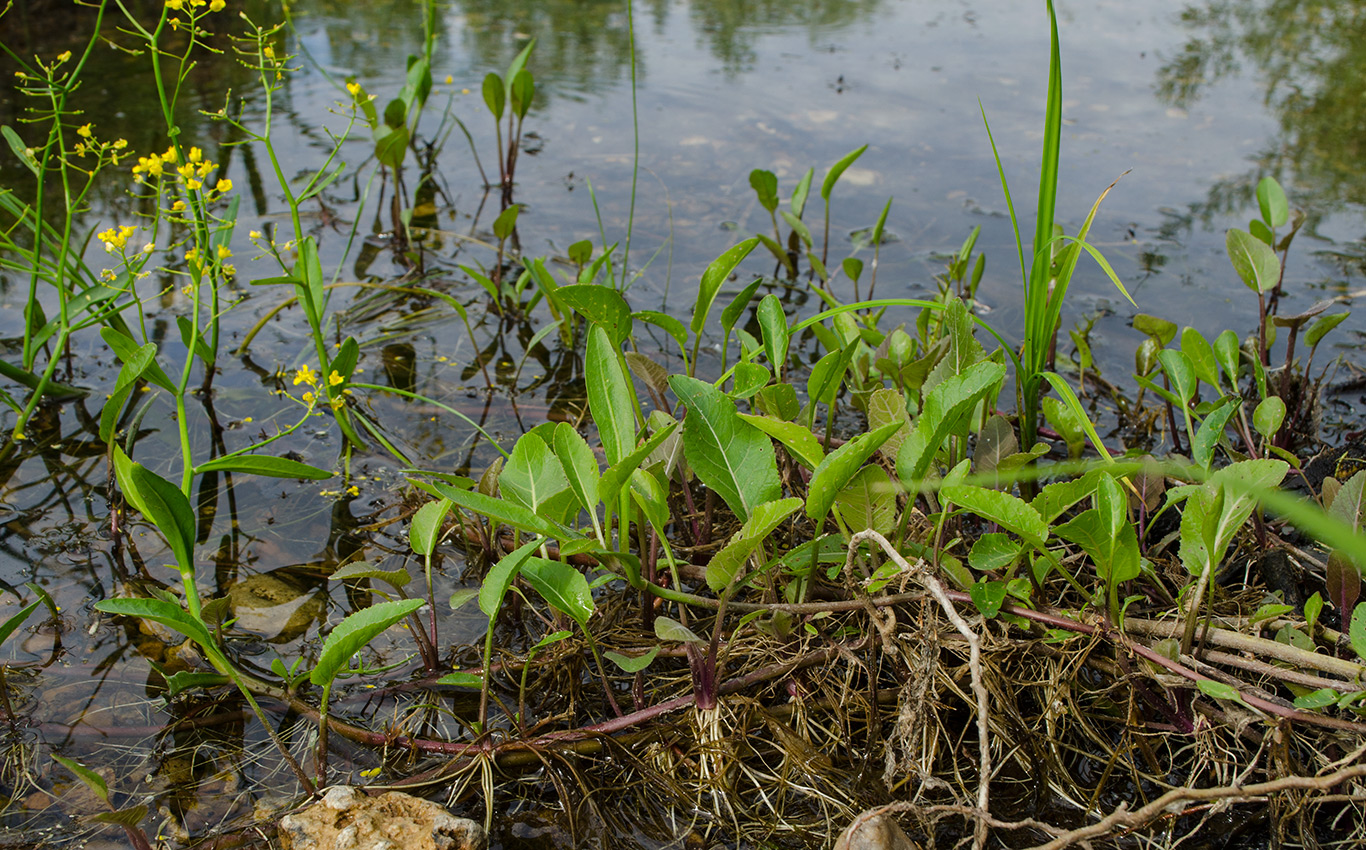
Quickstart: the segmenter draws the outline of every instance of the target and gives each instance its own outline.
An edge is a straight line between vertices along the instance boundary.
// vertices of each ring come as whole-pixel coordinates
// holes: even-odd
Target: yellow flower
[[[301,397],[302,401],[307,404],[311,405],[315,402],[316,398],[314,392],[305,392]]]
[[[142,249],[143,253],[150,254],[155,251],[155,243],[150,241],[144,244]]]
[[[198,260],[200,255],[198,249],[193,247],[186,251],[185,255],[186,261],[194,262]]]
[[[113,150],[121,150],[125,149],[128,145],[128,140],[121,138],[116,140],[112,144]]]
[[[449,85],[453,83],[453,75],[448,74],[445,80],[445,85]]]
[[[231,264],[223,264],[222,269],[223,275],[230,278],[235,276],[236,272],[235,265]]]
[[[347,494],[353,497],[358,496],[360,491],[358,485],[350,485],[346,490]]]
[[[217,255],[219,260],[227,259],[233,256],[233,252],[225,245],[220,245],[217,249]]]
[[[346,85],[348,91],[354,98],[359,97],[361,90],[360,83],[352,82]]]
[[[317,374],[313,371],[309,365],[305,364],[299,368],[293,381],[295,386],[305,383],[311,386],[316,386],[318,379]]]
[[[214,189],[219,193],[226,193],[231,191],[233,186],[231,179],[218,179]]]
[[[183,3],[182,0],[166,0],[165,7],[177,11],[182,10]]]
[[[200,189],[203,185],[201,181],[197,179],[190,179],[185,184],[187,189],[193,191]]]
[[[195,168],[192,164],[188,163],[179,166],[176,170],[183,178],[190,178],[194,176]]]
[[[178,159],[178,155],[173,144],[172,146],[168,147],[167,151],[160,156],[166,163],[175,164]]]
[[[245,424],[249,424],[253,422],[253,417],[247,416],[241,421]]]
[[[172,212],[181,212],[185,210],[186,206],[184,200],[177,200],[172,204],[171,209]]]
[[[57,64],[62,64],[71,59],[72,55],[71,51],[68,50],[63,52],[57,56],[56,61]]]
[[[257,230],[253,230],[249,232],[249,238],[253,240],[262,238],[261,232]]]
[[[346,379],[335,370],[332,370],[328,378],[328,382],[329,386],[336,386],[343,383]]]
[[[209,12],[217,12],[222,11],[225,7],[225,0],[212,0],[209,5]]]
[[[92,137],[91,124],[87,123],[78,128],[77,133],[82,137],[88,139]]]
[[[202,153],[201,149],[193,145],[188,153],[188,157],[189,162],[196,163],[200,162],[202,158]]]
[[[149,157],[138,157],[138,163],[132,170],[135,175],[145,174],[152,177],[158,177],[162,174],[164,158],[154,154]]]

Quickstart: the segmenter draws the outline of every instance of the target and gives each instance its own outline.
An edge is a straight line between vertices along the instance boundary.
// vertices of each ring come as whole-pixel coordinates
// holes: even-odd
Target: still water
[[[625,3],[594,0],[469,1],[440,6],[433,93],[423,125],[435,147],[435,188],[420,211],[446,290],[477,306],[483,296],[456,265],[483,262],[498,199],[486,195],[470,142],[443,112],[464,122],[484,169],[493,171],[494,128],[478,94],[484,73],[502,69],[531,38],[537,86],[515,188],[523,255],[561,258],[576,240],[629,244],[632,306],[687,315],[704,265],[731,244],[771,227],[747,180],[752,168],[773,170],[785,199],[802,174],[868,144],[832,196],[832,257],[871,256],[865,234],[893,198],[877,279],[879,296],[926,296],[948,257],[978,225],[988,265],[979,294],[988,321],[1013,340],[1022,324],[1013,238],[981,112],[990,120],[1019,211],[1031,221],[1047,76],[1047,23],[1041,5],[1010,0],[693,0]],[[1124,385],[1139,336],[1128,324],[1139,310],[1212,334],[1254,329],[1257,299],[1237,280],[1224,252],[1224,232],[1256,215],[1253,186],[1273,174],[1308,217],[1286,272],[1289,313],[1330,297],[1348,305],[1366,289],[1366,17],[1354,2],[1059,2],[1065,114],[1058,220],[1074,233],[1098,193],[1122,175],[1091,231],[1138,304],[1127,304],[1094,265],[1083,260],[1062,324],[1096,319],[1091,337],[1102,373]],[[63,605],[62,661],[18,678],[24,710],[45,724],[24,733],[32,772],[46,773],[49,752],[110,761],[111,780],[146,799],[169,837],[210,834],[289,781],[276,766],[237,763],[229,745],[135,742],[110,730],[153,730],[167,721],[160,702],[145,695],[152,668],[129,635],[101,624],[88,605],[112,593],[119,562],[108,541],[104,450],[90,441],[91,400],[45,411],[38,446],[6,453],[0,480],[0,580],[43,583]],[[223,593],[254,576],[251,592],[272,603],[293,599],[305,629],[327,607],[335,620],[347,603],[308,579],[353,556],[402,565],[405,541],[381,527],[396,503],[403,464],[375,449],[352,458],[352,490],[251,480],[214,494],[199,549]],[[537,322],[501,335],[496,320],[477,322],[473,340],[451,315],[342,287],[343,331],[365,340],[359,373],[366,381],[410,389],[462,410],[503,439],[582,403],[577,359],[548,341],[518,365]],[[422,51],[422,17],[410,2],[293,2],[282,46],[296,57],[275,130],[285,175],[305,177],[326,157],[351,77],[385,101],[402,86],[406,56]],[[229,53],[200,58],[183,122],[244,194],[233,244],[242,281],[275,273],[255,255],[246,233],[283,225],[288,209],[262,182],[262,154],[198,115],[246,92],[245,120],[261,113],[248,76]],[[406,271],[388,249],[392,226],[373,204],[360,208],[373,168],[370,141],[359,131],[341,147],[345,175],[306,209],[329,273],[341,283],[391,281]],[[191,411],[198,425],[216,416],[225,449],[245,445],[281,410],[273,376],[309,362],[308,330],[295,309],[269,319],[246,352],[224,360],[211,411]],[[388,394],[360,400],[415,467],[478,472],[494,455],[461,420]],[[160,150],[144,61],[101,47],[78,103],[106,137],[126,137],[137,151]],[[0,38],[18,54],[50,56],[75,46],[91,19],[46,4],[13,10],[0,21]],[[53,830],[53,840],[80,842],[90,834],[65,816],[81,811],[20,794],[5,813],[11,830]],[[82,227],[91,232],[133,218],[126,171],[103,183]],[[280,289],[241,285],[226,328],[239,340],[285,298]],[[75,340],[76,382],[107,388],[118,367],[95,335]],[[171,468],[174,433],[166,407],[151,412],[139,458]],[[334,464],[341,446],[335,429],[320,428],[294,439],[288,449],[322,467]],[[0,335],[18,336],[25,286],[0,275]],[[257,622],[262,657],[296,654],[303,630]],[[53,635],[21,631],[3,650],[15,662],[47,661]],[[481,623],[454,615],[442,628],[450,643],[479,639]],[[1334,337],[1349,363],[1366,322],[1350,319]],[[6,150],[0,180],[24,197],[26,175]],[[157,538],[138,530],[141,555],[163,581]],[[20,98],[7,91],[0,116],[23,134]],[[632,218],[633,75],[639,135],[638,177]],[[249,2],[228,9],[278,22],[279,6]],[[497,373],[500,393],[483,395],[476,356]],[[174,291],[150,308],[153,321],[182,309]],[[436,596],[459,587],[459,565],[448,563]],[[236,728],[222,738],[261,742],[261,732]],[[766,275],[772,263],[755,255],[743,269]],[[348,250],[347,231],[357,218],[362,239]],[[817,305],[792,298],[791,310],[810,313]]]

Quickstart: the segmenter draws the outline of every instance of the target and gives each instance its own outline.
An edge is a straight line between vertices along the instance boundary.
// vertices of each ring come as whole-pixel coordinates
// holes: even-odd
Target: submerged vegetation
[[[253,842],[273,813],[337,782],[425,789],[496,824],[523,811],[508,801],[558,801],[558,827],[578,840],[606,822],[633,841],[797,842],[835,833],[861,809],[888,804],[924,840],[1060,847],[1139,834],[1166,846],[1214,825],[1266,841],[1327,845],[1362,841],[1366,695],[1365,472],[1353,446],[1314,458],[1327,337],[1347,316],[1322,304],[1290,316],[1280,310],[1286,259],[1305,220],[1269,176],[1254,188],[1260,217],[1226,235],[1229,263],[1258,304],[1258,324],[1209,337],[1157,315],[1138,314],[1133,376],[1110,381],[1091,360],[1088,325],[1060,337],[1063,308],[1078,265],[1093,262],[1132,300],[1089,232],[1110,185],[1068,235],[1056,210],[1062,135],[1062,53],[1051,3],[1049,79],[1034,221],[1018,216],[1001,158],[996,160],[1017,243],[1024,327],[994,327],[976,300],[986,261],[971,232],[927,298],[886,297],[893,282],[877,276],[891,200],[850,257],[830,236],[831,204],[865,146],[784,186],[774,170],[755,168],[748,181],[771,226],[726,248],[700,275],[690,312],[679,316],[634,303],[631,231],[572,243],[558,256],[538,256],[521,241],[516,172],[534,121],[536,41],[464,101],[434,78],[435,5],[425,6],[423,51],[407,57],[401,88],[384,94],[340,78],[318,162],[305,174],[287,174],[278,146],[286,81],[304,61],[285,52],[284,26],[265,26],[215,0],[169,0],[149,13],[102,1],[85,49],[16,62],[28,112],[2,133],[28,187],[0,189],[0,270],[26,293],[19,328],[0,361],[8,433],[0,464],[54,443],[54,411],[79,409],[82,448],[107,481],[88,507],[109,530],[107,597],[92,601],[90,633],[118,624],[154,668],[146,689],[192,750],[219,725],[251,756],[252,770],[186,770],[238,801],[211,824],[173,806],[174,782],[146,793],[129,772],[39,744],[12,667],[0,666],[8,754],[1,777],[11,825],[44,818],[25,802],[81,781],[101,801],[94,822],[123,828],[131,845]],[[239,491],[266,478],[325,481],[333,524],[326,571],[256,572],[214,517]],[[360,316],[394,314],[492,340],[461,366],[471,394],[513,407],[518,437],[418,390],[419,353],[408,343],[352,335]],[[141,149],[70,105],[93,52],[107,39],[152,68],[162,138]],[[487,465],[418,456],[383,420],[395,398],[473,431],[497,457]],[[215,140],[190,138],[181,117],[198,55],[228,52],[260,95],[249,110],[232,94],[204,113]],[[454,262],[436,208],[451,201],[438,161],[458,153],[477,163],[488,221]],[[222,167],[229,155],[252,156],[289,212],[270,228],[239,234],[243,193]],[[535,418],[515,408],[518,384],[529,359],[569,390]],[[8,640],[47,603],[54,660],[71,621],[35,583],[0,630]],[[218,416],[229,358],[257,373],[259,409]],[[91,224],[92,196],[114,183],[128,193],[127,218]],[[74,360],[107,350],[119,364],[108,386],[89,386]],[[349,512],[369,474],[392,490],[362,522]],[[339,457],[308,463],[298,449],[320,433],[338,436]],[[293,347],[276,369],[252,359],[268,330]],[[227,320],[261,291],[274,300],[243,333]],[[362,209],[349,225],[330,216],[329,196],[343,185]],[[385,252],[402,274],[350,280]],[[244,243],[274,269],[245,282]],[[492,119],[496,148],[480,150],[469,127]],[[391,558],[358,557],[366,537]],[[821,307],[801,315],[793,292]],[[362,139],[366,162],[344,161]]]

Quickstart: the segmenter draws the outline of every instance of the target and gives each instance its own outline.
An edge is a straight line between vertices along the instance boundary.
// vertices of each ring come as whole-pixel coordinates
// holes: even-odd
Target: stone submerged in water
[[[284,850],[485,850],[488,838],[480,824],[468,819],[455,817],[440,805],[399,792],[388,792],[372,797],[351,786],[334,786],[324,792],[322,800],[280,820],[279,838]]]
[[[918,844],[909,838],[897,822],[891,815],[880,809],[873,809],[864,812],[856,817],[835,844],[835,850],[921,850]]]

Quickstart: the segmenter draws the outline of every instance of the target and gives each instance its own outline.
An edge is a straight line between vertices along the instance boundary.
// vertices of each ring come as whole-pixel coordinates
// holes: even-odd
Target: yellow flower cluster
[[[130,236],[137,230],[136,226],[126,226],[111,227],[96,235],[103,243],[107,252],[123,251]]]
[[[187,191],[197,191],[205,188],[205,181],[209,174],[218,168],[217,164],[206,158],[200,148],[192,146],[186,154],[186,162],[178,164],[178,155],[173,145],[163,153],[138,158],[138,163],[132,169],[135,181],[139,183],[158,179],[167,174],[166,166],[172,166],[181,183]],[[233,187],[232,180],[225,178],[220,178],[205,190],[209,200],[231,191]],[[172,207],[172,212],[182,212],[185,208],[184,202],[178,200]]]
[[[110,159],[116,165],[128,146],[127,140],[121,138],[111,142],[103,142],[97,139],[94,134],[92,124],[86,123],[78,128],[76,132],[80,140],[75,145],[73,150],[77,156],[84,157],[88,154],[101,155],[106,151],[110,152]]]
[[[174,11],[180,11],[184,10],[192,12],[207,6],[209,12],[217,12],[223,10],[226,5],[225,0],[165,0],[165,7]]]

